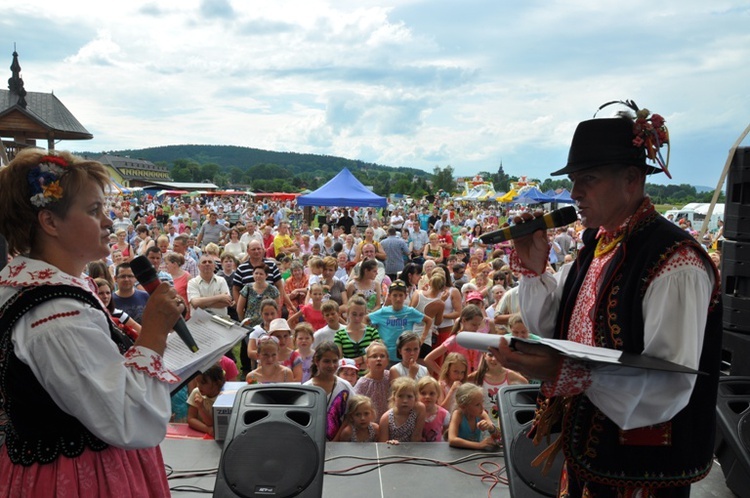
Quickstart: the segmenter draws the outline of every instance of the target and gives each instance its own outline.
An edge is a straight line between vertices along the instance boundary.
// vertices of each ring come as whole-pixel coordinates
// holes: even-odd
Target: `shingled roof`
[[[72,140],[90,139],[94,138],[53,93],[31,92],[26,92],[23,85],[23,81],[20,77],[20,66],[18,62],[18,53],[13,51],[12,75],[8,82],[8,90],[0,90],[0,137],[10,137],[19,142],[25,142],[29,140],[44,139],[53,145],[55,140],[65,139]]]

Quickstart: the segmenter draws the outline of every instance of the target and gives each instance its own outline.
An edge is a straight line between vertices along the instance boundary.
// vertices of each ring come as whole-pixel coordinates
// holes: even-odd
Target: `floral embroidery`
[[[48,268],[37,271],[33,272],[29,272],[30,277],[34,280],[46,280],[52,277],[55,273],[52,269]]]
[[[26,262],[22,262],[21,264],[14,266],[10,266],[9,269],[9,277],[14,278],[18,276],[26,267]]]
[[[134,346],[125,353],[125,366],[132,368],[138,371],[143,372],[150,376],[159,380],[171,384],[179,383],[180,378],[170,371],[164,368],[162,357],[154,352],[138,346]]]
[[[548,397],[561,396],[573,396],[584,392],[591,385],[592,381],[591,370],[586,364],[569,358],[565,358],[562,364],[556,380],[552,383],[548,382],[543,383],[541,390],[542,394]]]

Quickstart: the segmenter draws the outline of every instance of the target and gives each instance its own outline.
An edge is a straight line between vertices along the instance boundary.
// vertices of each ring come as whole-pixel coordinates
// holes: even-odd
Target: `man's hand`
[[[547,265],[550,250],[546,232],[543,230],[539,230],[530,235],[513,239],[513,243],[517,254],[523,266],[539,275],[545,272]],[[523,213],[521,217],[515,217],[513,221],[517,225],[534,219],[543,215],[543,211],[536,211],[533,215],[529,213]]]
[[[544,381],[552,381],[556,380],[563,361],[563,357],[546,346],[517,342],[515,346],[516,350],[510,349],[508,341],[502,337],[498,348],[490,347],[489,350],[498,361],[504,366],[519,373],[528,379],[532,379]]]

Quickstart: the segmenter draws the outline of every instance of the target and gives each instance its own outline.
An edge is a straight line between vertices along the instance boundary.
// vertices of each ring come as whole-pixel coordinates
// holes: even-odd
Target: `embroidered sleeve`
[[[579,394],[586,391],[591,384],[591,370],[586,364],[569,358],[565,358],[558,373],[557,379],[553,382],[546,382],[542,384],[541,391],[546,397],[563,396],[570,396]]]
[[[124,354],[125,362],[125,366],[132,368],[138,371],[147,373],[150,377],[154,377],[163,382],[174,384],[180,381],[180,378],[170,371],[165,368],[162,357],[148,348],[137,346],[133,346]]]
[[[515,249],[513,249],[510,254],[509,261],[509,265],[512,271],[516,273],[520,273],[522,276],[530,278],[538,277],[539,275],[535,272],[529,269],[524,266],[519,258]]]

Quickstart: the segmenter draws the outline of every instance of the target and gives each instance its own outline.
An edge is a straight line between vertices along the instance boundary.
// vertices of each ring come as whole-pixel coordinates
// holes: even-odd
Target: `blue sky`
[[[15,42],[27,91],[53,92],[96,138],[87,142],[62,142],[57,148],[97,151],[179,144],[237,145],[273,150],[335,155],[388,165],[432,169],[451,165],[458,177],[496,170],[501,161],[507,174],[544,178],[564,164],[575,124],[592,116],[602,102],[627,98],[666,117],[672,140],[670,167],[674,180],[658,174],[650,182],[716,186],[730,146],[750,122],[750,29],[749,2],[680,0],[612,2],[586,0],[505,2],[494,0],[428,1],[323,1],[175,0],[115,2],[29,0],[13,7],[14,15],[0,17],[0,58],[8,69]]]

